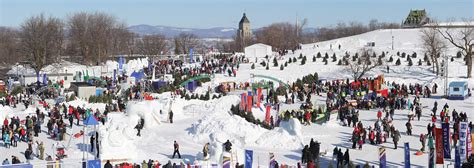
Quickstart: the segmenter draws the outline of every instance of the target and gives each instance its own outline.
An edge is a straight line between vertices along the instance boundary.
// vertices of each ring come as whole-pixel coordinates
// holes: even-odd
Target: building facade
[[[430,23],[430,19],[427,14],[426,10],[422,9],[424,10],[410,10],[410,11],[407,17],[403,22],[402,24],[402,28],[418,28],[428,23]]]

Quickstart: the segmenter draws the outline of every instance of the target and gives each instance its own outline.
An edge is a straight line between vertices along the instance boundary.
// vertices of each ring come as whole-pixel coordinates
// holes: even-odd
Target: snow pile
[[[211,157],[218,161],[221,155],[221,146],[226,140],[230,140],[233,144],[232,150],[238,154],[242,154],[244,149],[251,147],[260,147],[278,149],[298,149],[302,147],[301,126],[298,121],[291,120],[288,122],[283,122],[283,126],[280,128],[276,128],[273,130],[267,130],[254,124],[248,122],[243,118],[239,116],[233,115],[229,112],[229,105],[233,104],[237,104],[239,100],[238,96],[233,95],[231,96],[226,96],[220,99],[215,104],[214,110],[211,114],[207,115],[193,125],[189,133],[193,136],[196,141],[206,142],[210,139],[215,151],[211,153]]]
[[[6,106],[0,105],[0,121],[3,125],[3,121],[7,118],[10,122],[10,118],[16,115],[13,114],[13,110],[10,106]]]

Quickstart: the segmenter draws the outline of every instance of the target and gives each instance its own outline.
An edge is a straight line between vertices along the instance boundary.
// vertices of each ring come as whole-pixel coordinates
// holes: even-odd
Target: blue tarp
[[[88,160],[87,163],[87,168],[101,168],[101,161],[99,160]]]
[[[99,125],[97,124],[99,124],[97,120],[92,116],[94,115],[90,115],[86,120],[84,120],[83,124],[87,126]]]
[[[131,75],[132,78],[133,76],[136,80],[137,81],[141,80],[145,75],[143,71],[143,69],[137,72],[133,72]]]

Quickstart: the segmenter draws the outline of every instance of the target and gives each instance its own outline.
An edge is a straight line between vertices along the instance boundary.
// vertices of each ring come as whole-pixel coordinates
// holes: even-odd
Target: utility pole
[[[392,50],[394,50],[394,42],[393,29],[391,29],[392,45]]]
[[[445,55],[444,57],[445,65],[445,73],[444,71],[445,75],[445,79],[444,83],[445,81],[444,86],[445,96],[448,97],[448,74],[449,74],[448,71],[448,67],[449,63],[448,60],[448,56]]]

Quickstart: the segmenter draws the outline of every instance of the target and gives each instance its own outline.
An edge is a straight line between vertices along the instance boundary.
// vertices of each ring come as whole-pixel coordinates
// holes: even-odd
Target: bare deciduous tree
[[[60,53],[64,37],[63,30],[64,25],[61,20],[57,18],[51,17],[46,18],[43,14],[38,15],[30,17],[21,25],[21,33],[20,33],[22,49],[29,59],[33,63],[33,67],[38,75],[43,67],[56,61]]]
[[[69,36],[72,46],[72,50],[84,57],[83,62],[89,65],[105,61],[109,55],[129,53],[130,51],[130,41],[134,36],[127,29],[124,23],[119,23],[115,17],[102,13],[97,12],[95,13],[88,13],[83,12],[72,15],[68,20]]]
[[[373,51],[369,49],[363,48],[358,52],[359,54],[359,58],[354,61],[351,59],[347,59],[347,68],[352,74],[352,76],[354,80],[358,80],[362,78],[366,73],[377,67],[381,65],[379,61],[378,61],[376,57],[370,57],[372,56],[374,52]]]
[[[465,59],[467,67],[467,78],[471,78],[472,68],[472,60],[473,55],[472,55],[474,44],[474,29],[472,26],[473,21],[471,20],[464,19],[463,25],[465,25],[461,28],[454,28],[450,25],[449,24],[453,24],[449,22],[446,28],[441,27],[438,23],[437,28],[436,30],[447,40],[453,45],[457,48],[460,49],[465,57]]]
[[[421,33],[421,38],[424,50],[429,57],[432,63],[433,72],[437,75],[440,75],[439,62],[440,57],[442,53],[447,47],[444,41],[438,33],[436,29],[437,28],[431,27],[429,28],[424,28],[420,30],[422,34]]]
[[[162,54],[167,52],[167,48],[168,44],[165,36],[163,35],[144,35],[137,43],[137,47],[140,53],[140,54],[149,55],[157,55]]]
[[[199,43],[198,37],[196,35],[187,33],[182,33],[175,37],[174,36],[175,50],[175,54],[188,54],[189,50],[192,48],[193,48],[200,44]]]
[[[0,27],[0,59],[2,63],[9,64],[17,62],[20,60],[21,55],[17,52],[19,48],[18,39],[18,31],[8,28]]]

